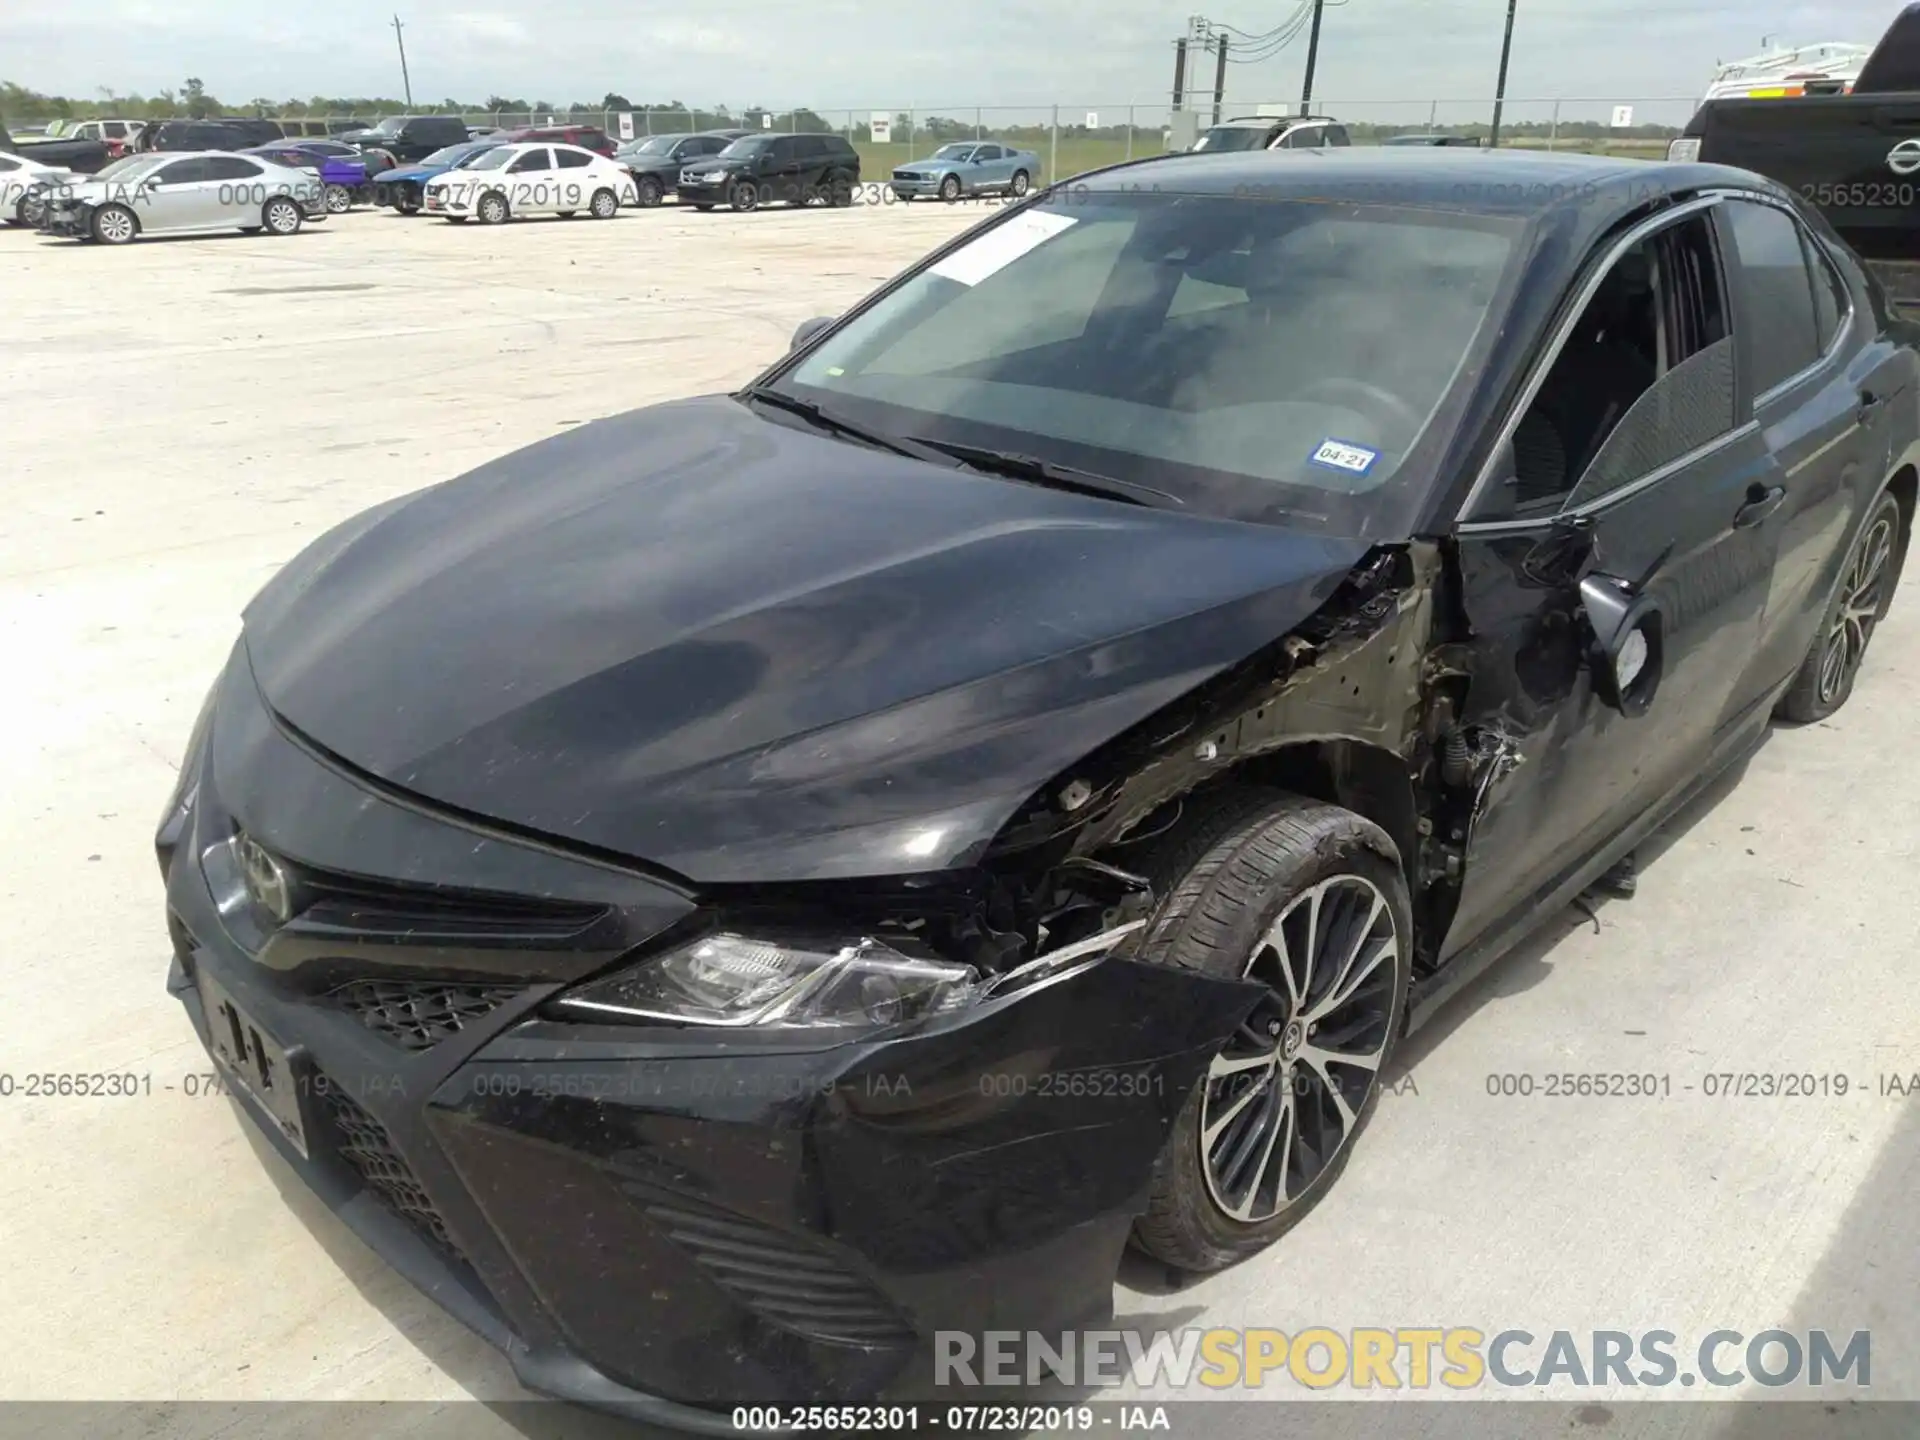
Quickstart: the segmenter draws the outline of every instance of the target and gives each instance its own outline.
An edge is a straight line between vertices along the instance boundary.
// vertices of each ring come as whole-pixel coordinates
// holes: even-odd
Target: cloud
[[[217,96],[397,93],[400,84],[390,19],[399,6],[416,94],[481,97],[494,92],[590,100],[611,89],[641,101],[810,106],[825,113],[879,109],[946,113],[1014,106],[1023,118],[1136,108],[1143,124],[1166,109],[1172,79],[1173,44],[1188,11],[1157,0],[983,0],[958,8],[949,0],[812,0],[705,0],[695,9],[637,11],[625,0],[553,0],[532,9],[479,10],[473,0],[288,0],[267,16],[255,0],[92,0],[84,6],[25,4],[0,7],[0,60],[8,80],[83,97],[103,86],[149,93],[197,74]],[[1759,51],[1764,35],[1797,41],[1876,39],[1892,14],[1884,0],[1836,0],[1820,7],[1777,0],[1697,0],[1685,6],[1642,0],[1520,0],[1509,91],[1545,114],[1555,98],[1584,100],[1583,117],[1634,101],[1648,119],[1684,118],[1717,61]],[[1493,90],[1506,7],[1493,0],[1351,0],[1326,8],[1315,94],[1352,119],[1480,117]],[[1300,97],[1305,35],[1269,61],[1229,67],[1228,106]],[[1294,6],[1227,0],[1215,19],[1253,33],[1272,30]],[[1194,66],[1202,90],[1211,91],[1210,56]]]

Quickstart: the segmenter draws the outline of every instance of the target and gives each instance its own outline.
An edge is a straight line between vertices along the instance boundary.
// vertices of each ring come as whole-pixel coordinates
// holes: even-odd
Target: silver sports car
[[[894,169],[889,182],[893,194],[902,200],[935,195],[950,202],[965,194],[1003,192],[1016,197],[1024,196],[1042,173],[1038,155],[995,142],[957,142],[941,146],[931,157]]]
[[[323,185],[313,171],[286,167],[259,157],[222,152],[148,152],[123,159],[78,182],[56,185],[49,191],[40,231],[122,245],[143,234],[181,234],[236,229],[282,235],[297,233],[304,221],[326,219]]]

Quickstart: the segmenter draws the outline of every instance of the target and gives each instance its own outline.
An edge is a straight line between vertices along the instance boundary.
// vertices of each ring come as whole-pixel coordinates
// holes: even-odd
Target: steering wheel
[[[1384,388],[1366,381],[1347,377],[1331,376],[1315,381],[1298,393],[1297,398],[1303,400],[1321,400],[1359,410],[1377,420],[1388,418],[1405,426],[1404,439],[1411,439],[1421,428],[1422,420],[1405,401]]]

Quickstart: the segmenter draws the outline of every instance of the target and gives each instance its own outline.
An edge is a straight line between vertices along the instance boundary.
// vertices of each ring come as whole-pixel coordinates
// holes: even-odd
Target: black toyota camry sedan
[[[1330,1192],[1357,1141],[1398,1038],[1532,925],[1627,863],[1640,840],[1776,722],[1816,721],[1846,703],[1898,580],[1914,513],[1920,389],[1905,324],[1823,223],[1775,185],[1734,170],[1566,157],[1349,151],[1168,157],[1093,174],[993,216],[835,320],[803,325],[790,352],[739,393],[674,402],[595,423],[369,511],[318,540],[260,592],[202,714],[158,836],[178,995],[251,1119],[365,1241],[490,1340],[535,1389],[687,1425],[726,1423],[717,1406],[925,1394],[935,1330],[1058,1330],[1105,1318],[1124,1246],[1203,1272],[1269,1245]]]

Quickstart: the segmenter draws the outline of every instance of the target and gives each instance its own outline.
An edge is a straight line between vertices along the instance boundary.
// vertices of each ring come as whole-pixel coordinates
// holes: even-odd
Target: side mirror
[[[803,348],[826,329],[835,323],[835,317],[824,316],[811,318],[801,323],[794,332],[790,342],[790,354]]]
[[[1591,661],[1595,692],[1603,702],[1630,718],[1647,713],[1662,678],[1664,659],[1664,614],[1657,600],[1648,595],[1636,595],[1626,582],[1604,575],[1591,575],[1581,581],[1579,589],[1582,607],[1594,634]]]

